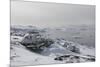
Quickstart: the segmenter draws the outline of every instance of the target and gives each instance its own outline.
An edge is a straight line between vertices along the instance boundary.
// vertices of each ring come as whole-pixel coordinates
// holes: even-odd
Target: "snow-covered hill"
[[[15,26],[14,28],[12,27],[11,31],[13,31],[11,35],[11,48],[10,46],[11,52],[11,57],[10,55],[11,62],[11,66],[30,65],[45,64],[51,64],[66,63],[73,63],[88,62],[94,62],[95,60],[95,48],[93,47],[89,47],[85,45],[82,45],[78,43],[67,40],[63,38],[56,38],[52,39],[53,41],[54,42],[49,45],[50,46],[45,47],[45,45],[41,48],[43,49],[40,53],[32,51],[31,52],[28,48],[27,50],[27,46],[23,46],[21,43],[22,40],[26,38],[25,35],[25,34],[29,33],[24,30],[31,30],[36,29],[37,31],[37,28],[31,27],[26,27],[24,28],[19,26]],[[48,31],[47,28],[46,31]],[[25,44],[27,42],[26,40]],[[32,45],[31,48],[33,48]],[[43,29],[42,32],[44,31]],[[44,34],[46,33],[41,33]],[[17,28],[17,32],[16,30]],[[63,31],[65,31],[64,29]],[[40,33],[40,30],[39,31]],[[26,32],[23,32],[24,31]]]
[[[26,49],[25,48],[24,46],[20,45],[13,45],[11,51],[11,66],[18,66],[22,65],[20,66],[25,65],[31,65],[44,64],[58,63],[62,63],[62,62],[54,60],[54,58],[47,56],[43,56],[39,54],[32,52],[31,52]],[[48,60],[49,60],[49,61],[48,62]]]
[[[54,64],[61,63],[67,63],[82,62],[95,61],[94,50],[95,49],[89,48],[88,48],[85,46],[81,46],[78,44],[72,43],[74,42],[69,42],[70,45],[66,44],[65,46],[65,42],[69,43],[67,42],[69,41],[61,40],[56,40],[54,44],[53,44],[47,48],[46,48],[39,54],[35,52],[32,52],[28,50],[18,42],[21,38],[17,39],[19,40],[16,40],[12,39],[13,42],[16,42],[14,43],[12,43],[11,46],[11,66],[27,65],[31,65],[44,64],[52,64],[56,63]],[[77,47],[79,50],[80,51],[76,52],[71,51],[73,46]],[[16,37],[14,38],[16,39]]]

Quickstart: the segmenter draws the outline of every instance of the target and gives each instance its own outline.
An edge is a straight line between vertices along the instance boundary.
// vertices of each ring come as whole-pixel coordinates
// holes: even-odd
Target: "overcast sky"
[[[11,24],[14,25],[31,25],[41,27],[57,27],[70,25],[77,24],[75,25],[80,24],[94,24],[95,22],[95,6],[91,5],[80,5],[64,4],[48,3],[35,2],[31,2],[17,1],[12,1],[11,4]]]

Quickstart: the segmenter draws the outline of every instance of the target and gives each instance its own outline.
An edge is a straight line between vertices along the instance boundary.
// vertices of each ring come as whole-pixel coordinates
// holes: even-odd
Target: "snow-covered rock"
[[[24,27],[24,29],[22,25],[22,27],[18,26],[17,28],[16,25],[13,29],[15,30],[12,31],[11,40],[11,48],[10,46],[11,52],[11,58],[10,56],[11,62],[11,66],[29,65],[45,64],[64,63],[72,63],[83,62],[87,62],[89,61],[94,62],[95,60],[95,51],[94,47],[92,48],[93,47],[88,47],[75,42],[69,41],[63,38],[60,38],[56,39],[58,38],[53,39],[46,37],[47,36],[44,32],[42,35],[41,31],[36,29],[35,30],[37,30],[37,34],[36,32],[33,32],[29,33],[29,31],[34,31],[34,30],[34,28],[30,26],[31,27]],[[24,36],[20,36],[21,33]],[[45,35],[44,37],[43,34]]]

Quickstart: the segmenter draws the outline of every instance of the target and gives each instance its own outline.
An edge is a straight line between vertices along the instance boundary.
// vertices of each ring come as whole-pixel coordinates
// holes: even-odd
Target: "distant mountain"
[[[37,29],[35,28],[37,27],[33,26],[28,25],[30,26],[18,25],[11,25],[11,28],[23,29]]]
[[[19,33],[24,34],[35,29],[38,29],[34,26],[28,26],[16,25],[11,25],[10,29],[11,31],[11,33],[17,33],[21,34]]]

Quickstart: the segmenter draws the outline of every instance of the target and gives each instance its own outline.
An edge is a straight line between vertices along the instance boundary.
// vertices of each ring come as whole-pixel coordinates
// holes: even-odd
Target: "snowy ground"
[[[23,46],[19,43],[18,44],[18,39],[17,41],[15,37],[15,41],[13,38],[12,42],[13,41],[11,45],[11,66],[30,65],[46,64],[50,64],[65,63],[70,63],[77,62],[76,59],[71,59],[72,54],[74,56],[79,56],[80,58],[79,62],[87,62],[87,59],[85,58],[91,58],[89,56],[85,56],[87,55],[94,56],[94,50],[92,49],[93,48],[89,49],[85,47],[79,46],[81,49],[81,53],[83,54],[80,54],[74,53],[68,50],[67,50],[63,47],[56,44],[54,44],[50,47],[45,49],[41,54],[38,54],[34,52],[32,52],[28,50]],[[65,55],[69,55],[71,56],[65,59],[64,60],[64,61],[55,60],[55,58],[62,56],[64,56]],[[21,39],[20,36],[19,39]],[[12,39],[14,36],[11,38]],[[82,57],[84,58],[81,58]]]
[[[25,48],[25,46],[21,45],[19,42],[22,40],[23,36],[21,36],[20,33],[18,29],[18,32],[16,32],[17,35],[13,34],[15,35],[11,35],[11,48],[10,46],[11,52],[11,57],[10,55],[11,62],[11,66],[19,66],[28,65],[32,65],[47,64],[51,64],[66,63],[73,63],[88,62],[94,62],[95,60],[95,48],[93,47],[88,47],[84,45],[80,45],[80,44],[69,41],[62,39],[58,39],[60,40],[55,39],[55,42],[47,48],[44,48],[44,49],[40,54],[35,52],[32,52]],[[73,46],[77,47],[79,49],[79,53],[77,52],[72,52],[71,50]],[[65,45],[63,45],[67,42],[68,44]],[[71,44],[69,45],[68,45],[69,43]],[[20,36],[17,36],[19,35],[20,35]],[[21,33],[22,35],[22,32]]]
[[[11,65],[14,66],[27,65],[33,65],[42,64],[46,64],[57,63],[57,61],[56,61],[51,57],[47,56],[43,56],[29,51],[24,48],[23,46],[21,47],[17,46],[13,46],[13,50],[11,50],[12,54],[11,52]],[[48,60],[49,60],[49,61],[48,62]],[[58,62],[59,62],[59,61],[58,60]]]
[[[20,41],[21,37],[12,36],[11,39],[12,42],[11,42],[12,44],[11,44],[11,66],[20,66],[20,65],[23,66],[23,65],[37,65],[37,64],[54,64],[54,63],[63,63],[61,61],[56,61],[56,60],[55,61],[53,57],[50,57],[50,56],[44,56],[36,53],[38,53],[31,52],[25,48],[24,46],[22,46],[20,43],[18,43]],[[16,38],[19,38],[19,39],[16,39]],[[15,39],[14,38],[15,38]],[[49,60],[49,61],[48,61]]]

